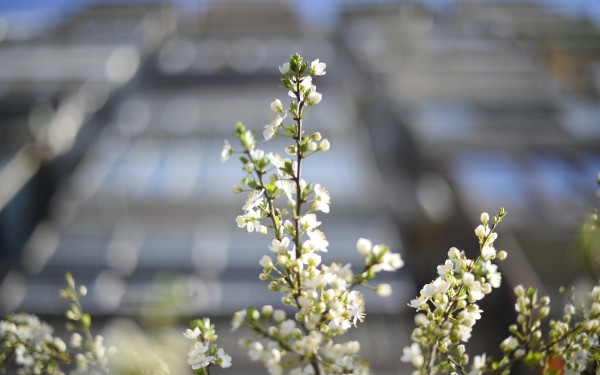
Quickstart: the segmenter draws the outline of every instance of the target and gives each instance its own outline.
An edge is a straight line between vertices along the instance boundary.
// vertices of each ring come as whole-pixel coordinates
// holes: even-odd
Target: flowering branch
[[[448,258],[444,264],[437,267],[438,277],[433,281],[422,288],[419,296],[408,304],[419,311],[415,318],[416,327],[412,334],[413,345],[404,348],[403,361],[410,362],[423,374],[435,373],[437,371],[455,371],[466,374],[465,365],[469,362],[463,343],[470,339],[473,326],[481,317],[482,311],[476,303],[500,285],[501,277],[496,265],[492,261],[496,259],[501,260],[506,258],[506,251],[498,251],[492,246],[497,236],[495,229],[507,212],[501,208],[498,214],[493,218],[490,226],[490,218],[486,212],[481,215],[481,223],[474,231],[479,240],[479,254],[475,260],[467,259],[465,252],[453,247],[448,251]],[[485,356],[475,358],[475,367],[480,367],[479,363],[485,360]]]
[[[274,253],[275,259],[268,255],[263,256],[259,263],[264,269],[258,278],[269,282],[269,289],[274,292],[282,292],[282,303],[297,309],[293,319],[287,319],[285,311],[268,305],[258,309],[252,307],[236,312],[231,323],[235,329],[242,325],[250,328],[257,336],[243,340],[252,360],[262,360],[271,374],[279,374],[287,370],[292,374],[362,374],[368,372],[367,363],[358,356],[359,342],[334,343],[333,339],[365,319],[364,297],[355,287],[362,286],[373,289],[383,296],[391,294],[391,287],[385,283],[372,288],[368,284],[379,271],[395,271],[404,265],[401,257],[384,245],[374,245],[367,239],[358,239],[357,250],[366,258],[363,270],[357,274],[353,274],[349,264],[322,265],[320,252],[326,252],[329,244],[324,233],[317,229],[321,223],[317,218],[316,212],[329,213],[330,194],[323,186],[305,181],[302,176],[303,160],[312,155],[329,150],[330,144],[318,131],[306,136],[303,119],[307,111],[323,99],[313,83],[313,77],[325,75],[326,64],[317,60],[308,63],[300,55],[292,55],[289,61],[280,66],[282,88],[287,89],[291,100],[287,110],[278,98],[270,104],[275,116],[264,128],[263,135],[266,141],[278,136],[290,138],[293,143],[284,150],[293,160],[257,149],[254,135],[239,122],[236,126],[236,135],[242,147],[240,160],[247,175],[233,191],[240,193],[246,190],[249,194],[242,208],[245,213],[235,218],[239,227],[244,227],[249,231],[273,236],[269,249]],[[221,154],[223,161],[235,152],[227,140]],[[262,219],[268,219],[268,226],[261,223]],[[285,205],[275,205],[282,200],[287,201]],[[286,124],[288,116],[292,121]]]
[[[191,328],[184,332],[185,337],[193,341],[193,343],[188,354],[188,363],[197,375],[210,375],[210,370],[211,366],[216,364],[223,368],[227,368],[231,366],[231,357],[221,348],[212,342],[216,341],[218,337],[215,331],[214,325],[210,323],[209,318],[205,318],[195,320],[191,322]]]
[[[60,337],[53,336],[53,328],[33,315],[22,313],[9,314],[5,320],[0,321],[0,340],[4,350],[0,355],[0,372],[6,372],[5,364],[11,355],[14,354],[16,364],[24,373],[31,374],[47,373],[56,374],[63,374],[63,367],[75,364],[74,369],[69,373],[74,375],[94,373],[107,375],[112,373],[108,367],[108,359],[115,351],[114,347],[107,349],[103,343],[103,337],[99,335],[93,336],[90,330],[91,324],[91,318],[89,314],[84,312],[78,299],[87,294],[87,289],[83,286],[76,286],[71,274],[67,272],[66,277],[67,286],[60,293],[61,297],[72,303],[66,313],[68,321],[67,329],[73,332],[69,344],[73,352],[69,352],[67,345]]]

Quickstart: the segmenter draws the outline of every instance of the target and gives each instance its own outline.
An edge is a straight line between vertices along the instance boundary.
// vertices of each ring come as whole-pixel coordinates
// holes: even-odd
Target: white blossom
[[[275,99],[270,105],[271,110],[276,113],[283,113],[285,112],[283,108],[282,102],[278,99]]]
[[[306,98],[307,102],[311,105],[315,105],[321,102],[322,98],[322,94],[316,91],[311,89],[308,94]]]
[[[518,339],[513,336],[508,336],[505,340],[504,339],[500,345],[500,348],[505,351],[514,351],[517,347],[519,343]]]
[[[381,263],[373,267],[376,272],[380,270],[385,271],[394,271],[398,269],[403,267],[404,263],[400,255],[401,254],[388,252],[383,255]]]
[[[75,332],[71,334],[70,343],[71,347],[75,348],[79,348],[81,347],[83,342],[83,338],[79,333]]]
[[[401,361],[409,363],[412,363],[414,367],[419,368],[424,364],[424,358],[420,346],[416,343],[412,343],[411,346],[405,347],[403,350],[403,354],[401,358]]]
[[[227,368],[231,367],[232,363],[232,359],[231,356],[226,353],[223,348],[218,348],[217,353],[217,361],[222,368]]]
[[[327,252],[327,248],[329,245],[329,243],[322,232],[317,230],[312,231],[308,231],[307,234],[310,240],[305,241],[303,245],[303,249],[307,251],[316,251]]]
[[[255,190],[251,192],[242,208],[245,211],[250,211],[256,207],[260,206],[263,202],[263,197],[264,189],[259,189],[261,190]]]
[[[437,268],[438,275],[443,278],[444,278],[451,273],[454,269],[454,263],[449,259],[447,259],[443,265],[439,265]]]
[[[303,228],[303,229],[307,231],[311,231],[318,227],[321,223],[321,222],[317,220],[317,218],[315,214],[306,214],[300,218],[299,223]]]
[[[326,139],[319,141],[318,150],[320,151],[324,151],[322,152],[329,150],[330,146],[330,142]]]
[[[330,213],[330,206],[329,208],[330,200],[330,195],[328,191],[319,184],[316,184],[314,188],[315,196],[315,200],[313,204],[313,209],[326,213]]]
[[[287,62],[280,66],[279,65],[279,70],[281,74],[286,75],[289,71],[289,63]]]
[[[319,59],[315,59],[317,60],[312,61],[310,67],[311,74],[313,74],[317,76],[325,75],[326,64],[322,62],[321,63]]]
[[[240,310],[235,313],[232,319],[231,326],[232,324],[232,331],[237,330],[241,324],[245,319],[247,314],[247,310]]]
[[[278,254],[283,254],[287,253],[290,241],[289,237],[284,237],[280,240],[276,239],[273,239],[271,244],[269,247],[270,250]]]
[[[221,152],[221,160],[222,162],[227,161],[232,152],[232,148],[230,143],[226,140],[225,139]]]
[[[477,375],[482,374],[482,370],[485,368],[486,362],[486,355],[485,353],[479,356],[475,356],[473,360],[472,369],[469,373],[468,375]]]
[[[204,367],[208,366],[215,358],[214,356],[207,356],[208,348],[208,344],[203,344],[197,341],[193,345],[191,349],[188,354],[188,364],[195,370]]]
[[[264,126],[263,135],[263,136],[265,140],[269,140],[272,139],[275,134],[277,126],[272,124],[268,124]]]
[[[263,345],[259,342],[255,341],[250,344],[249,347],[248,355],[251,360],[254,361],[261,359],[264,349]]]
[[[493,259],[496,255],[496,251],[494,247],[489,245],[484,245],[481,250],[481,255],[484,260],[488,260]]]
[[[438,293],[444,293],[449,289],[450,285],[449,283],[439,277],[432,282],[424,286],[421,290],[421,295],[425,296],[426,297],[431,297]]]
[[[200,333],[201,333],[199,328],[195,326],[194,330],[188,329],[183,333],[184,336],[189,339],[195,340],[199,337]]]

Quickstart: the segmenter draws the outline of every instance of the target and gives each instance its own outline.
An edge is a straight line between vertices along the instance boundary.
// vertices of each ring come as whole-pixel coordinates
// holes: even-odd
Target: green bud
[[[75,283],[72,274],[69,272],[68,271],[65,275],[65,279],[69,288],[74,289],[75,287]]]
[[[242,122],[237,122],[235,126],[236,128],[236,132],[239,136],[240,135],[245,131],[245,128]]]
[[[263,316],[267,319],[271,319],[270,318],[273,312],[273,306],[269,305],[266,305],[262,307],[262,312]]]
[[[250,307],[247,312],[247,320],[252,323],[257,321],[260,319],[260,315],[259,311],[254,308]]]
[[[82,326],[86,327],[86,328],[91,326],[91,317],[89,313],[83,313],[85,314],[81,315],[81,322]]]

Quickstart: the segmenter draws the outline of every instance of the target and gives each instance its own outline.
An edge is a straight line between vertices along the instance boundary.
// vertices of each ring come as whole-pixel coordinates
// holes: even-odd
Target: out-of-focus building
[[[506,261],[506,274],[515,266],[515,282],[524,282],[524,275],[536,274],[544,285],[555,287],[574,280],[580,271],[574,241],[579,227],[594,206],[595,182],[600,166],[600,136],[598,96],[586,83],[593,83],[593,55],[598,52],[598,29],[588,22],[574,21],[533,4],[459,2],[451,14],[437,14],[420,5],[406,4],[393,11],[366,17],[354,17],[347,23],[344,41],[350,52],[381,89],[377,100],[389,104],[380,108],[373,122],[373,142],[386,171],[409,186],[406,200],[396,199],[395,188],[391,188],[391,200],[396,204],[399,220],[406,225],[409,242],[419,249],[413,255],[427,263],[431,251],[438,252],[441,244],[459,236],[458,243],[467,245],[471,239],[461,223],[475,224],[480,211],[495,212],[501,205],[510,211],[503,228],[513,240],[503,245],[524,256],[514,262]],[[559,56],[583,67],[572,74],[555,65]],[[569,50],[586,51],[585,58],[578,59]],[[447,234],[435,237],[432,232]]]

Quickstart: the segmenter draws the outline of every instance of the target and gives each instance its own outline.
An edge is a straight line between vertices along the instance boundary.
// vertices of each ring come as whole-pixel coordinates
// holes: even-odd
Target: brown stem
[[[282,240],[282,232],[280,227],[277,223],[274,204],[273,203],[273,198],[265,191],[265,195],[267,203],[268,216],[269,216],[273,225],[274,230],[275,234],[275,238],[278,240]],[[263,175],[265,174],[257,172],[258,179],[261,187],[264,188]]]
[[[316,358],[317,357],[313,357],[311,364],[314,370],[315,375],[320,375],[320,370],[318,362]]]

